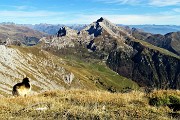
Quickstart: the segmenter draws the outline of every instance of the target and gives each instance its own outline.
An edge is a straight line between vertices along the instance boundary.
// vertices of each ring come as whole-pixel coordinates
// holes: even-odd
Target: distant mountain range
[[[164,35],[171,32],[176,32],[180,31],[180,24],[179,26],[177,25],[126,25],[132,28],[137,28],[143,30],[145,32],[151,33],[154,34],[160,34]]]
[[[175,32],[180,31],[180,26],[172,25],[117,25],[119,26],[126,27],[124,26],[129,26],[131,28],[135,28],[143,30],[145,32],[151,33],[154,34],[161,34],[163,35],[171,32]],[[67,26],[71,28],[79,31],[86,27],[88,25],[84,24],[80,24],[66,25],[60,24],[56,25],[48,24],[37,24],[35,25],[27,25],[27,27],[29,27],[35,30],[36,30],[47,33],[52,35],[56,34],[60,27]]]
[[[0,23],[0,24],[9,25],[18,25],[25,26],[38,31],[46,33],[51,35],[55,35],[56,34],[60,27],[67,26],[71,28],[72,29],[79,31],[86,27],[87,26],[89,25],[87,24],[48,24],[44,23],[32,25],[33,24],[16,24],[12,22],[2,22],[4,23]],[[180,31],[180,25],[147,25],[149,24],[145,25],[127,25],[117,24],[118,26],[125,27],[140,29],[144,31],[145,32],[155,34],[160,34],[164,35],[171,32],[176,32]]]
[[[51,24],[40,24],[30,25],[25,24],[22,26],[25,26],[38,31],[46,33],[50,35],[54,35],[58,32],[59,28],[66,26],[70,27],[72,29],[79,31],[86,27],[88,25],[82,24],[77,24],[67,25],[59,24],[55,25]]]
[[[12,23],[5,23],[7,24],[3,23],[5,24],[0,24],[0,44],[14,44],[18,45],[22,44],[27,45],[34,45],[38,43],[36,42],[38,42],[40,38],[43,38],[41,37],[48,35],[45,33],[43,33],[29,28],[24,26],[16,25]]]
[[[87,24],[50,24],[43,23],[39,24],[34,24],[36,25],[28,24],[18,24],[20,25],[28,27],[32,29],[37,30],[41,32],[43,32],[51,35],[55,35],[59,29],[60,27],[67,26],[75,30],[81,31],[79,30],[81,30],[87,26],[89,25]],[[145,32],[151,33],[154,34],[160,34],[164,35],[171,32],[176,32],[180,31],[180,25],[127,25],[117,24],[118,26],[125,27],[140,29],[144,31]],[[11,25],[14,24],[15,26],[15,23],[11,22],[2,22],[4,23],[0,23],[1,24],[7,25]],[[16,25],[18,25],[17,23]]]

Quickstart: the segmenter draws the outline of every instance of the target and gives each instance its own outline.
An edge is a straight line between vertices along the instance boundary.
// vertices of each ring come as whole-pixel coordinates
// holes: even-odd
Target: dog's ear
[[[23,79],[23,82],[29,82],[29,77],[28,79],[27,77]]]

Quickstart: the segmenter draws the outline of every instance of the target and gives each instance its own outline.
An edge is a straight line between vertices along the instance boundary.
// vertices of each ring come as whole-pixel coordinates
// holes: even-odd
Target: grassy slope
[[[121,91],[125,89],[126,88],[138,89],[138,85],[134,82],[131,80],[121,76],[116,73],[108,68],[103,62],[92,59],[91,61],[85,61],[78,58],[74,56],[69,55],[61,57],[56,56],[46,52],[46,54],[42,54],[41,49],[40,50],[39,46],[29,47],[22,47],[12,46],[16,49],[18,49],[26,55],[27,53],[31,53],[38,57],[47,58],[51,58],[54,63],[55,64],[62,67],[71,72],[75,75],[76,79],[73,81],[71,86],[69,86],[63,83],[61,84],[64,84],[65,88],[84,88],[92,90],[103,89],[107,90],[107,89],[111,88],[111,86],[117,91]],[[52,72],[54,70],[52,69],[48,70]],[[58,79],[56,78],[51,78],[54,79]],[[30,63],[33,64],[35,63]]]
[[[126,78],[119,75],[106,66],[105,63],[99,61],[93,60],[90,61],[92,62],[85,62],[76,58],[73,57],[75,56],[68,56],[68,58],[66,58],[66,62],[73,65],[69,65],[68,68],[69,70],[73,70],[73,72],[79,74],[79,75],[82,74],[86,76],[90,81],[97,85],[97,87],[102,89],[107,89],[111,87],[111,86],[118,91],[121,91],[126,88],[138,89],[138,85],[134,82],[129,79]]]
[[[1,102],[0,103],[0,118],[7,119],[13,119],[17,120],[21,118],[26,119],[84,119],[140,119],[149,119],[156,120],[154,119],[168,120],[173,119],[172,114],[180,117],[180,112],[174,112],[166,106],[155,107],[149,105],[149,99],[153,96],[160,96],[171,94],[176,95],[179,99],[180,103],[180,91],[156,91],[152,93],[148,94],[141,92],[137,91],[133,91],[129,93],[111,93],[103,91],[98,91],[76,90],[68,90],[66,91],[51,91],[43,93],[34,96],[11,98],[0,98]]]

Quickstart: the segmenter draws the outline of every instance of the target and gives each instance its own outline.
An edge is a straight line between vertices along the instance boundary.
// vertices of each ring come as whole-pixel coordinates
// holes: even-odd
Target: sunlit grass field
[[[123,120],[141,119],[143,120],[147,119],[158,120],[163,120],[180,119],[180,113],[177,109],[176,111],[168,107],[168,104],[180,104],[180,91],[164,90],[154,91],[150,93],[146,93],[138,91],[132,91],[128,93],[112,93],[105,91],[90,91],[85,89],[81,90],[80,89],[76,90],[48,91],[40,94],[23,97],[16,97],[0,98],[0,119],[11,119],[15,120],[24,119],[56,119],[69,120],[74,119],[99,120],[104,119],[109,120],[116,120],[114,119]],[[167,96],[174,96],[174,102],[170,101],[166,103],[160,104],[152,104],[152,102],[150,106],[150,101],[155,98],[158,98],[158,101],[154,101],[154,103],[164,101],[164,99],[168,99]]]

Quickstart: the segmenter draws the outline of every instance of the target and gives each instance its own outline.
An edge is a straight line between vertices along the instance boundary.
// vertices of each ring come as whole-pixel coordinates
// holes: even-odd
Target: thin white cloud
[[[96,0],[94,1],[103,2],[109,4],[114,4],[112,3],[121,4],[127,4],[134,5],[139,4],[144,2],[146,0]]]
[[[0,22],[13,22],[23,24],[29,24],[46,23],[58,23],[57,17],[60,21],[66,20],[64,18],[65,14],[62,12],[58,12],[42,11],[0,11]]]
[[[56,12],[44,11],[0,11],[0,16],[3,17],[17,17],[15,18],[24,17],[33,17],[31,18],[36,17],[42,17],[53,16],[60,15],[64,14],[60,12]]]
[[[159,7],[172,6],[179,6],[180,4],[180,0],[96,0],[94,1],[103,2],[109,4],[123,4],[136,5],[140,5],[155,6]]]
[[[13,6],[18,10],[24,10],[30,8],[27,6]]]
[[[15,10],[24,10],[35,9],[35,7],[23,5],[0,5],[0,7],[5,7],[7,10],[7,8],[11,8]]]
[[[165,6],[179,6],[180,4],[180,0],[150,0],[149,5],[162,7]]]
[[[174,8],[173,11],[176,12],[180,13],[180,8]]]
[[[0,17],[1,15],[0,22],[6,21],[24,24],[36,24],[40,23],[59,24],[89,24],[95,21],[101,17],[104,17],[108,19],[112,22],[118,24],[124,24],[128,25],[137,24],[154,24],[165,25],[163,24],[170,25],[180,25],[180,15],[178,14],[172,14],[174,15],[169,14],[165,15],[166,14],[147,15],[129,14],[125,15],[121,15],[115,14],[116,15],[106,14],[82,14],[74,14],[72,17],[72,14],[62,13],[58,12],[38,11],[33,12],[15,11],[0,11]]]
[[[180,16],[180,15],[162,15],[164,16],[158,15],[133,15],[135,14],[129,15],[107,15],[103,14],[105,15],[82,15],[78,17],[78,18],[73,21],[75,23],[91,23],[91,22],[96,20],[100,18],[100,17],[104,17],[108,19],[112,22],[118,24],[134,25],[137,24],[155,24],[162,25],[166,24],[171,25],[177,24],[175,25],[180,25],[180,20],[179,22]]]
[[[11,22],[26,24],[26,23],[33,24],[43,23],[60,24],[87,24],[91,23],[96,20],[100,18],[100,17],[104,17],[108,19],[114,23],[121,24],[165,24],[169,24],[180,25],[180,14],[164,13],[143,15],[135,14],[125,14],[127,15],[111,14],[105,13],[99,14],[95,13],[97,14],[91,13],[93,14],[82,14],[85,12],[79,13],[71,13],[44,11],[0,11],[0,22],[8,21]],[[173,13],[175,13],[180,12],[180,8],[178,8],[171,10],[176,12]]]

